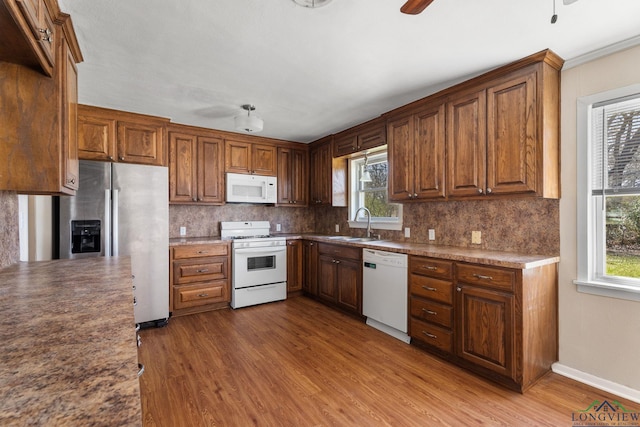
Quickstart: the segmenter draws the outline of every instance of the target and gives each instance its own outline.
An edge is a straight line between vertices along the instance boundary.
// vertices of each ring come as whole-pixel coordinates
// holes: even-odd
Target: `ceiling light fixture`
[[[244,113],[243,113],[235,117],[235,129],[239,131],[249,132],[247,133],[260,132],[263,128],[264,121],[255,114],[252,117],[251,112],[255,110],[255,106],[248,104],[244,104],[241,108],[247,112],[246,116]]]
[[[368,164],[368,160],[366,152],[365,151],[364,163],[361,173],[360,182],[372,182],[372,179],[370,173],[367,169]]]
[[[330,3],[332,0],[293,0],[293,2],[301,6],[309,8],[318,8],[326,5]]]

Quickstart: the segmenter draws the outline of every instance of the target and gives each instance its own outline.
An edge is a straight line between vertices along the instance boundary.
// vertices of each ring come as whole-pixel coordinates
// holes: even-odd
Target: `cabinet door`
[[[318,246],[316,242],[310,241],[303,241],[303,260],[304,264],[303,275],[303,290],[311,295],[318,295]]]
[[[196,169],[197,167],[196,158],[197,137],[193,135],[175,132],[170,132],[169,137],[169,151],[170,155],[169,166],[169,203],[193,202],[197,201],[197,192]]]
[[[223,151],[224,147],[222,139],[210,137],[204,137],[200,136],[198,140],[197,194],[199,202],[208,203],[224,203],[224,175],[223,164],[224,166]]]
[[[118,121],[117,128],[118,160],[124,162],[161,166],[165,166],[164,141],[164,127],[158,124],[128,121]]]
[[[362,291],[360,263],[356,261],[344,259],[335,259],[337,267],[336,271],[337,277],[336,278],[338,289],[337,301],[339,305],[357,314],[361,314],[362,310]]]
[[[277,154],[276,147],[274,146],[262,144],[252,144],[251,161],[251,173],[259,175],[276,176],[277,172]]]
[[[79,106],[78,111],[78,155],[80,159],[88,160],[111,161],[115,160],[117,123],[115,117],[108,117],[102,114],[98,114],[89,107],[85,106]]]
[[[414,129],[413,115],[408,116],[392,120],[387,123],[388,159],[389,170],[388,181],[388,195],[390,200],[399,201],[413,199],[414,190],[414,151],[413,147]]]
[[[357,145],[358,151],[366,150],[369,149],[384,145],[387,143],[386,127],[384,123],[380,123],[375,125],[368,129],[364,129],[358,134],[357,141]]]
[[[51,75],[56,61],[55,57],[57,40],[55,32],[61,28],[55,26],[46,5],[45,0],[15,0],[21,13],[29,27],[39,49],[38,56],[42,55],[47,63],[42,65],[44,70],[48,75]]]
[[[485,189],[486,167],[486,92],[482,91],[464,95],[451,100],[447,104],[447,144],[448,168],[447,179],[448,197],[476,196],[484,194]]]
[[[414,114],[415,136],[414,145],[414,198],[422,199],[445,198],[445,112],[444,103]]]
[[[77,70],[74,57],[69,48],[65,37],[59,42],[60,56],[58,63],[60,68],[60,89],[62,112],[61,129],[62,127],[62,148],[63,162],[62,169],[63,185],[67,188],[74,191],[78,189],[79,179],[79,169],[78,150],[77,119],[78,92],[77,81]]]
[[[300,207],[304,207],[308,206],[309,193],[308,190],[309,175],[308,170],[308,152],[305,150],[297,150],[293,149],[291,155],[291,161],[292,199],[294,202],[294,206]]]
[[[279,147],[277,150],[278,173],[277,174],[277,203],[282,205],[289,206],[293,204],[293,182],[292,159],[292,149]]]
[[[459,286],[457,294],[456,321],[458,326],[457,335],[457,355],[466,360],[504,376],[515,379],[514,316],[514,298],[511,294],[470,286]]]
[[[312,172],[312,178],[310,184],[310,190],[311,204],[316,205],[330,205],[332,202],[332,168],[331,143],[325,143],[312,149],[310,155],[310,168]]]
[[[491,87],[487,91],[487,193],[498,194],[537,192],[537,143],[536,126],[537,120],[536,97],[536,84],[535,73],[528,74],[500,82]]]
[[[303,264],[302,255],[302,241],[298,240],[289,240],[287,243],[287,291],[290,292],[298,291],[302,289]]]
[[[345,134],[339,134],[334,136],[333,147],[333,157],[338,157],[354,153],[358,151],[357,142],[358,144],[358,138],[357,134],[353,133],[347,133]]]
[[[308,193],[307,188],[308,179],[307,156],[306,151],[287,148],[279,147],[277,152],[278,164],[278,203],[285,206],[304,207],[308,205]]]
[[[245,142],[229,140],[225,140],[225,171],[228,172],[249,174],[251,166],[251,144]]]
[[[324,255],[320,255],[318,258],[318,296],[322,299],[331,302],[337,301],[337,293],[338,293],[336,281],[336,273],[337,265],[333,257]]]

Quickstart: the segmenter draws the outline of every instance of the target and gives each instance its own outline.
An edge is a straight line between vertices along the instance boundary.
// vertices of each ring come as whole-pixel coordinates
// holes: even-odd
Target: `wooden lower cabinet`
[[[552,364],[557,361],[558,341],[557,298],[557,263],[523,269],[506,268],[412,256],[410,260],[410,275],[409,283],[410,301],[409,330],[413,343],[468,369],[519,392],[523,392],[550,371]]]
[[[304,294],[313,297],[318,296],[318,243],[310,240],[303,240],[303,274],[302,287]]]
[[[301,291],[303,287],[303,246],[301,240],[287,240],[287,292],[289,293]]]
[[[228,307],[230,300],[230,252],[229,243],[219,243],[177,246],[170,248],[170,311],[173,316],[188,314]]]
[[[358,248],[331,244],[318,243],[318,262],[317,266],[318,272],[318,296],[320,300],[347,312],[362,316],[362,250]]]

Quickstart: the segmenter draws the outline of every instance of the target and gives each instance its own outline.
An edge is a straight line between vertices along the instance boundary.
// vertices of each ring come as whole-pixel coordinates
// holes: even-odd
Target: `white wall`
[[[559,361],[561,365],[639,391],[640,385],[640,303],[624,300],[579,293],[572,281],[577,277],[576,182],[576,146],[587,141],[576,141],[576,106],[577,98],[640,83],[640,47],[637,46],[562,71],[562,132],[562,197],[560,203],[560,246],[559,287]]]

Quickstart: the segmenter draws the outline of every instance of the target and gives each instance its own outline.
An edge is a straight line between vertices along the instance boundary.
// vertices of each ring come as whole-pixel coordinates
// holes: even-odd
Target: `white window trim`
[[[371,229],[384,230],[391,230],[398,231],[402,230],[403,222],[403,204],[399,204],[398,213],[398,219],[396,220],[390,219],[372,218],[370,223]],[[349,189],[350,197],[349,195],[348,216],[349,214],[348,223],[350,228],[367,229],[367,221],[355,221],[351,219],[352,211],[352,197],[354,173],[352,169],[352,162],[349,162],[349,169],[348,173],[349,179]],[[374,156],[380,152],[376,150],[367,153],[371,156]],[[352,159],[358,159],[364,157],[364,152],[361,156],[357,156]]]
[[[597,103],[634,94],[640,92],[640,84],[633,85],[579,98],[577,102],[577,199],[577,257],[578,277],[573,281],[579,292],[634,301],[640,301],[640,288],[635,280],[627,280],[620,278],[613,278],[605,280],[593,277],[594,248],[592,243],[594,238],[594,231],[591,212],[594,208],[590,190],[591,184],[591,149],[590,144],[591,122],[591,106]]]

